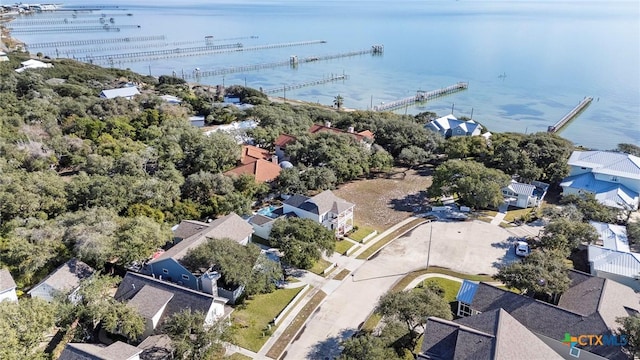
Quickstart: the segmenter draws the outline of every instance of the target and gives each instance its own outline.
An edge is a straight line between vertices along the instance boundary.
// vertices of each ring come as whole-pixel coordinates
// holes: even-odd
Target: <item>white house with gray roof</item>
[[[8,270],[4,269],[0,269],[0,302],[5,300],[12,301],[18,301],[17,295],[15,290],[16,288],[16,284],[12,276]]]
[[[215,321],[230,314],[231,309],[224,306],[230,299],[193,290],[149,276],[131,272],[127,272],[114,296],[116,300],[124,302],[138,311],[145,320],[146,326],[142,339],[153,333],[155,329],[174,314],[186,309],[190,309],[194,312],[201,312],[205,315],[204,326],[212,326]]]
[[[283,210],[284,214],[293,213],[302,218],[310,219],[321,224],[330,230],[334,231],[337,236],[344,235],[353,229],[353,218],[355,205],[344,200],[338,197],[330,190],[326,190],[310,198],[302,195],[295,195],[284,201],[283,206]]]
[[[536,207],[541,204],[549,185],[541,182],[534,182],[531,184],[522,183],[512,180],[510,184],[502,190],[506,203],[510,206],[525,208]]]
[[[591,193],[601,203],[607,206],[623,209],[628,208],[637,210],[640,197],[640,158],[629,154],[605,151],[574,151],[567,162],[571,167],[569,176],[562,180],[560,185],[563,190],[563,195]]]
[[[43,299],[47,301],[53,301],[54,297],[59,293],[68,294],[69,298],[74,300],[76,291],[79,287],[81,280],[88,278],[94,273],[94,269],[85,263],[75,258],[66,262],[49,275],[42,281],[27,292],[31,297]]]
[[[175,283],[197,291],[203,291],[216,296],[219,294],[230,299],[232,303],[240,296],[243,290],[242,288],[236,288],[231,291],[217,286],[217,282],[221,275],[210,269],[188,269],[181,261],[190,251],[205,243],[210,239],[218,239],[227,238],[235,241],[243,245],[247,245],[253,232],[253,227],[235,213],[231,213],[207,223],[190,220],[182,221],[174,230],[174,245],[159,256],[148,262],[144,267],[143,272],[163,280]]]
[[[425,127],[430,130],[435,131],[447,138],[457,136],[476,136],[481,135],[482,127],[481,125],[473,120],[459,120],[452,114],[450,114],[436,119],[426,124]]]

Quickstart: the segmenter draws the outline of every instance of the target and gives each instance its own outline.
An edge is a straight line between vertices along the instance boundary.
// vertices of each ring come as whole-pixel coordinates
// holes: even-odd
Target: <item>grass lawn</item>
[[[224,357],[224,359],[229,360],[251,360],[252,358],[239,353],[235,353],[231,355]]]
[[[284,351],[289,343],[300,329],[307,319],[327,295],[323,291],[318,291],[301,310],[275,343],[269,350],[266,355],[273,359],[278,359]]]
[[[520,209],[507,211],[507,212],[504,218],[504,221],[508,222],[512,222],[517,219],[519,219],[524,215],[528,214],[532,212],[532,208],[529,208],[525,209]]]
[[[483,216],[490,217],[494,217],[497,215],[497,211],[489,210],[483,210],[475,212],[482,217]]]
[[[320,258],[309,271],[315,274],[322,276],[326,276],[327,275],[322,272],[329,267],[332,263],[322,258]]]
[[[366,259],[372,255],[380,249],[385,245],[393,240],[399,236],[403,235],[403,234],[419,224],[427,222],[425,219],[420,218],[416,219],[401,227],[379,240],[358,256],[357,259]]]
[[[375,231],[376,230],[371,227],[358,225],[358,230],[352,233],[352,234],[348,236],[353,240],[360,242],[367,236]]]
[[[351,272],[347,269],[343,269],[342,271],[335,276],[334,275],[333,279],[338,280],[342,280],[346,278],[349,274]]]
[[[347,240],[339,240],[341,241],[336,241],[335,252],[336,252],[342,255],[345,255],[348,250],[352,247],[356,245],[351,242]]]
[[[291,289],[280,289],[268,294],[262,294],[254,296],[252,300],[247,300],[243,308],[237,309],[232,314],[233,333],[232,335],[233,343],[239,346],[255,352],[259,351],[269,337],[268,325],[289,303],[302,289],[302,287]],[[273,325],[271,331],[273,331]]]
[[[445,291],[445,300],[449,303],[455,301],[458,292],[461,286],[461,283],[456,281],[444,278],[438,277],[435,277],[424,280],[422,284],[424,286],[430,283],[435,283],[441,286]]]

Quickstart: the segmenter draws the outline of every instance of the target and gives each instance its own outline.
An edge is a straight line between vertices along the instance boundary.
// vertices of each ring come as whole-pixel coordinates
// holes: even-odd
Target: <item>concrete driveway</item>
[[[312,315],[303,332],[288,348],[286,359],[331,359],[339,354],[339,342],[353,334],[374,308],[380,296],[387,292],[390,287],[407,273],[425,267],[429,258],[429,265],[445,266],[460,272],[494,274],[497,270],[497,264],[514,260],[513,244],[509,239],[510,235],[505,229],[478,221],[468,222],[433,222],[419,227],[388,245],[374,259],[364,262],[350,258],[346,267],[354,271],[353,276],[343,281],[337,288],[333,289],[317,311]],[[430,257],[428,253],[431,229],[433,229]]]

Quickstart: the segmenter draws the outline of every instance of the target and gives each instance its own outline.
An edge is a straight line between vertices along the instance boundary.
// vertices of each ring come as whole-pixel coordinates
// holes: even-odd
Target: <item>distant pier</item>
[[[377,55],[382,53],[383,49],[380,45],[375,45],[368,49],[341,53],[319,56],[310,56],[303,58],[299,58],[296,56],[291,56],[289,60],[267,63],[248,65],[244,65],[224,68],[212,70],[198,71],[197,75],[194,73],[183,73],[181,77],[186,80],[196,78],[196,77],[200,78],[224,75],[228,74],[251,71],[256,71],[262,69],[272,68],[286,66],[296,67],[300,64],[309,63],[340,58],[356,56],[370,54]]]
[[[347,80],[349,76],[344,74],[338,75],[332,75],[326,78],[295,84],[289,85],[285,85],[281,87],[263,90],[261,91],[265,94],[272,94],[280,92],[285,92],[289,90],[293,90],[306,87],[314,86],[323,84],[343,80]]]
[[[439,89],[430,91],[418,91],[415,96],[405,98],[384,104],[378,105],[373,107],[373,111],[379,112],[384,111],[389,111],[418,103],[423,102],[442,96],[468,89],[468,82],[458,82],[456,84]]]
[[[586,97],[575,107],[561,119],[553,125],[548,127],[548,133],[554,133],[558,132],[567,125],[570,121],[574,119],[578,116],[589,106],[593,99],[593,97],[590,96]]]
[[[15,28],[11,33],[22,34],[29,34],[52,33],[63,33],[86,32],[118,32],[124,29],[137,29],[141,27],[140,25],[129,25],[109,26],[107,23],[103,26],[78,26],[56,27],[40,27],[34,28],[30,27],[20,28]]]
[[[165,35],[157,35],[155,36],[144,36],[132,37],[116,38],[96,39],[80,40],[62,41],[48,42],[28,44],[27,47],[30,48],[54,48],[76,46],[96,45],[101,44],[123,43],[136,42],[157,41],[161,41],[165,40]]]
[[[132,58],[144,57],[163,56],[184,53],[198,53],[207,51],[227,49],[238,49],[243,47],[243,43],[234,43],[230,44],[225,44],[206,46],[169,49],[126,53],[102,55],[88,56],[78,59],[79,61],[90,62],[105,60],[116,60]]]

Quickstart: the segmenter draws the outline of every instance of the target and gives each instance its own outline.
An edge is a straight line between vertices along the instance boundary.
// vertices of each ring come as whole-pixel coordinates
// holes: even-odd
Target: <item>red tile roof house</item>
[[[277,178],[282,168],[278,164],[278,156],[270,154],[268,150],[249,145],[244,145],[242,148],[241,158],[238,166],[224,173],[226,175],[238,175],[247,174],[254,175],[257,182],[270,182]]]
[[[326,122],[325,125],[314,124],[310,128],[308,133],[313,134],[324,132],[329,132],[339,134],[347,134],[353,137],[357,141],[369,146],[375,141],[374,135],[370,130],[366,130],[356,133],[353,127],[349,127],[348,131],[332,127],[330,122]],[[284,160],[288,160],[288,156],[286,154],[286,147],[287,145],[296,141],[296,137],[288,134],[281,134],[274,142],[275,152],[279,159]]]

